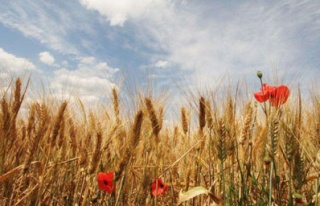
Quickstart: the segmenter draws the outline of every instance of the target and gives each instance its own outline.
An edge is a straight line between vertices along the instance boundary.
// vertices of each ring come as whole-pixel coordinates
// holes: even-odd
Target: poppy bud
[[[261,71],[258,71],[257,74],[258,78],[260,78],[261,79],[263,75]]]
[[[302,195],[298,193],[294,193],[293,197],[294,197],[296,203],[299,204],[303,204],[304,203]]]
[[[271,161],[271,159],[269,155],[268,155],[264,157],[264,162],[266,166],[270,165]]]

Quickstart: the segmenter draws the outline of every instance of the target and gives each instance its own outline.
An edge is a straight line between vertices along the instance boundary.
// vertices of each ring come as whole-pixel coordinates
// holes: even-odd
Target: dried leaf
[[[179,194],[179,199],[177,205],[179,205],[184,202],[189,200],[197,196],[204,194],[209,195],[212,200],[216,203],[219,204],[220,200],[221,199],[215,196],[215,195],[205,188],[201,186],[199,186],[191,189],[186,192],[182,192],[182,189]]]

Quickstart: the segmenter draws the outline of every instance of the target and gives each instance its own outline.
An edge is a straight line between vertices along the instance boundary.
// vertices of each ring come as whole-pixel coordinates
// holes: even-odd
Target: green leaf
[[[205,188],[201,186],[199,186],[191,189],[186,192],[182,192],[182,189],[179,194],[179,199],[177,205],[179,205],[184,202],[189,200],[197,196],[204,194],[209,195],[218,205],[220,201],[220,199],[213,194],[208,190]]]

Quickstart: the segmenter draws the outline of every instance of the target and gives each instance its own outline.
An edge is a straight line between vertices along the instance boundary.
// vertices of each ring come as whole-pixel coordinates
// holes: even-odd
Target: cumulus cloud
[[[55,61],[55,59],[49,52],[45,51],[40,53],[39,52],[39,57],[40,61],[44,63],[49,65],[53,65]]]
[[[50,87],[54,90],[56,94],[60,94],[69,96],[79,98],[86,103],[95,103],[102,99],[100,98],[106,97],[113,87],[118,87],[114,82],[114,76],[118,71],[118,69],[110,67],[106,62],[101,62],[97,61],[94,57],[82,57],[78,59],[79,62],[76,69],[62,68],[54,72],[54,76]]]
[[[32,62],[25,58],[19,57],[7,52],[1,48],[0,49],[0,63],[1,71],[4,72],[11,74],[15,74],[17,75],[22,74],[27,71],[36,71],[37,69],[35,65]]]

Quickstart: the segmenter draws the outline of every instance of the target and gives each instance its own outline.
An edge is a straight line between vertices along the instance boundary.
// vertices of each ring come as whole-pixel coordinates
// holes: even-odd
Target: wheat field
[[[290,96],[291,100],[278,107],[272,107],[267,103],[258,103],[254,98],[244,99],[240,104],[234,95],[228,95],[223,99],[210,95],[194,95],[190,102],[179,109],[177,120],[169,124],[163,124],[166,113],[166,105],[155,96],[137,96],[136,108],[132,114],[124,114],[120,96],[121,92],[114,88],[110,97],[112,103],[99,111],[90,110],[79,101],[77,107],[67,100],[55,103],[34,101],[27,108],[27,115],[19,115],[28,87],[23,87],[21,79],[17,78],[12,85],[6,85],[12,92],[1,97],[0,123],[0,205],[161,205],[293,205],[320,205],[319,191],[320,143],[320,97],[315,95],[309,100],[310,104],[305,105],[300,93]],[[112,172],[112,190],[108,192],[100,188],[97,179],[100,172],[105,173]],[[155,195],[152,183],[158,178],[163,181],[161,194]],[[297,87],[290,90],[299,91]]]

